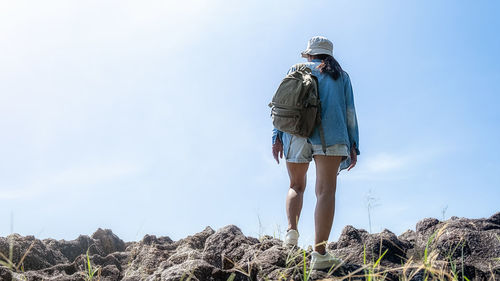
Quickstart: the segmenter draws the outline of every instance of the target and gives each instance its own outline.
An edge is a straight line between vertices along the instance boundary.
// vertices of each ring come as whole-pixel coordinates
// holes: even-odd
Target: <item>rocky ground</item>
[[[385,276],[385,280],[424,280],[426,272],[422,267],[426,266],[427,272],[456,274],[458,280],[462,280],[462,273],[470,280],[500,280],[500,211],[487,219],[472,219],[453,217],[444,222],[430,217],[417,222],[415,231],[409,230],[398,236],[388,230],[373,234],[349,225],[344,228],[338,241],[327,244],[327,249],[344,260],[343,264],[331,270],[309,270],[309,257],[312,249],[292,249],[283,247],[281,240],[268,236],[257,238],[245,236],[236,225],[228,225],[216,231],[209,227],[200,232],[175,242],[168,237],[158,237],[148,234],[140,242],[124,242],[109,230],[99,229],[91,236],[82,235],[71,241],[49,239],[39,240],[32,236],[22,236],[15,234],[0,238],[0,274],[0,281],[23,280],[89,280],[89,261],[95,274],[93,280],[111,281],[118,280],[186,280],[304,280],[304,274],[310,274],[308,280],[339,280],[350,275],[353,280],[363,280],[359,276],[371,270]],[[382,255],[381,263],[375,266],[374,262]],[[9,248],[12,248],[12,258],[9,262]],[[304,272],[304,254],[306,262],[306,272]],[[366,261],[362,258],[366,252]]]

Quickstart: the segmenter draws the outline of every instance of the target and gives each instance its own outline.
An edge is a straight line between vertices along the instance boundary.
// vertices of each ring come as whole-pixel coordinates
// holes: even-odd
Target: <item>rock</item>
[[[366,254],[368,259],[374,261],[378,260],[380,256],[384,255],[381,260],[382,264],[386,261],[391,263],[398,264],[404,263],[407,258],[406,256],[406,252],[410,247],[410,243],[398,239],[396,235],[390,231],[385,229],[380,233],[374,234],[367,237],[366,244]]]
[[[416,238],[416,234],[415,231],[409,229],[403,233],[402,234],[398,236],[398,239],[406,241],[410,243],[410,244],[414,244]]]
[[[464,275],[471,280],[485,280],[500,277],[500,212],[488,218],[472,219],[453,217],[446,221],[429,218],[418,221],[415,230],[408,230],[398,236],[386,229],[379,233],[372,234],[349,225],[344,228],[338,240],[327,244],[327,250],[345,261],[332,272],[328,270],[310,270],[311,245],[307,249],[283,247],[281,240],[265,235],[261,239],[245,236],[236,225],[228,225],[215,231],[209,227],[200,232],[174,242],[167,236],[145,235],[141,242],[124,242],[109,230],[100,228],[90,236],[82,235],[71,241],[49,239],[39,240],[32,236],[11,235],[6,238],[0,237],[0,251],[8,256],[9,244],[14,245],[13,262],[18,263],[27,251],[23,264],[25,273],[0,266],[0,281],[9,281],[22,279],[41,280],[84,281],[87,270],[87,248],[92,267],[99,270],[99,279],[103,281],[182,280],[216,281],[231,278],[235,281],[262,280],[293,280],[302,280],[304,275],[304,261],[311,281],[345,276],[355,272],[362,273],[365,253],[369,264],[375,261],[383,253],[387,251],[375,271],[387,271],[386,280],[399,280],[403,272],[399,267],[404,263],[412,261],[406,274],[416,274],[411,280],[425,280],[425,273],[417,267],[422,265],[424,252],[427,246],[428,263],[437,265],[450,262],[456,265],[458,276]]]
[[[25,270],[38,270],[53,266],[59,263],[64,263],[69,261],[59,251],[51,249],[48,245],[37,239],[33,236],[22,236],[18,234],[12,234],[5,238],[0,237],[0,252],[7,257],[9,257],[10,244],[13,243],[12,261],[16,266],[21,267],[21,260],[26,253],[27,254],[22,261],[22,264]]]
[[[100,228],[99,229],[91,235],[92,239],[97,240],[101,249],[102,249],[102,255],[107,255],[114,252],[119,251],[124,251],[125,249],[125,243],[114,234],[111,230],[107,229],[104,230]]]
[[[115,281],[121,280],[121,272],[119,268],[117,266],[113,265],[107,265],[103,267],[101,271],[101,276],[100,280]]]
[[[101,253],[98,248],[90,246],[96,244],[93,239],[86,235],[80,235],[77,239],[69,241],[62,240],[58,241],[53,239],[45,239],[44,242],[49,248],[55,250],[53,251],[58,251],[65,257],[67,261],[72,261],[81,254],[86,253],[87,249],[90,249],[88,253],[93,254]]]
[[[5,281],[11,281],[12,279],[12,272],[7,268],[3,266],[0,266],[0,280]]]
[[[246,237],[236,225],[229,225],[220,229],[206,240],[204,249],[203,250],[202,259],[216,267],[224,269],[228,269],[233,267],[236,261],[240,260],[243,256],[246,250],[250,246],[258,243],[258,241]]]
[[[162,271],[161,276],[161,280],[175,281],[179,281],[183,276],[185,281],[190,275],[191,280],[201,280],[199,281],[208,280],[211,278],[214,267],[208,263],[204,260],[198,259],[188,260],[182,264],[176,265],[171,266]]]
[[[205,248],[205,244],[208,238],[216,232],[210,227],[208,225],[203,231],[196,234],[192,236],[188,236],[187,238],[180,240],[180,243],[189,245],[190,248],[198,250],[202,250]]]
[[[496,225],[500,226],[500,212],[498,212],[496,213],[489,218],[488,221],[489,222]]]
[[[496,214],[488,219],[472,219],[453,217],[443,223],[435,219],[425,219],[417,223],[414,245],[414,249],[408,253],[408,256],[412,256],[417,260],[422,260],[425,249],[428,248],[428,253],[432,254],[433,252],[437,254],[437,259],[451,262],[458,265],[458,272],[462,274],[461,268],[463,264],[464,273],[469,279],[474,278],[479,280],[483,276],[489,275],[490,271],[496,273],[500,274],[500,262],[495,262],[495,257],[500,257],[500,240],[495,237],[500,237],[500,228],[496,221]]]
[[[435,229],[434,227],[439,224],[439,220],[438,220],[434,218],[427,218],[420,221],[416,224],[416,232],[420,233],[424,233],[430,230],[431,231],[433,231]]]
[[[367,234],[367,232],[363,230],[359,230],[350,225],[346,225],[348,226],[345,226],[338,240],[337,244],[337,248],[343,248],[351,246],[358,246],[363,243],[363,238],[365,238]]]
[[[140,242],[141,243],[145,245],[160,244],[169,244],[174,242],[168,236],[166,237],[160,237],[158,238],[154,235],[150,235],[146,234]],[[132,246],[135,244],[133,243],[129,243],[127,247]]]

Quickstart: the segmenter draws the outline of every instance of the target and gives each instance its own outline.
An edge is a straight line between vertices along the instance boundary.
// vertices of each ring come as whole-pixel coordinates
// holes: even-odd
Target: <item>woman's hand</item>
[[[351,159],[351,163],[347,170],[348,170],[348,171],[354,167],[355,167],[357,161],[357,157],[355,145],[354,144],[351,148],[350,155]]]
[[[277,162],[279,165],[279,158],[283,158],[283,145],[280,139],[278,138],[276,138],[276,140],[274,144],[272,146],[272,153],[274,158]]]

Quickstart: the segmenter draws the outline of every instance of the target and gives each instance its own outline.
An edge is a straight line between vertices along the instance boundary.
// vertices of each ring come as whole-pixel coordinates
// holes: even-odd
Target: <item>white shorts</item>
[[[318,145],[309,143],[306,138],[291,135],[290,143],[288,145],[288,149],[284,151],[286,161],[294,163],[307,163],[311,162],[314,155],[341,156],[343,156],[341,161],[343,161],[349,157],[349,150],[348,145],[344,144],[336,144],[326,147],[326,155],[323,151],[322,145]]]

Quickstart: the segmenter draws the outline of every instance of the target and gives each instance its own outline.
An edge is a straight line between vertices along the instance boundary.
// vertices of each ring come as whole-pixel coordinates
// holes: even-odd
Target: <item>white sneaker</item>
[[[296,246],[298,245],[298,241],[299,235],[298,231],[293,229],[291,229],[287,231],[283,244],[284,247],[289,246]]]
[[[331,255],[330,253],[326,252],[325,255],[321,255],[318,251],[313,251],[311,255],[311,268],[314,269],[321,269],[330,268],[335,265],[335,266],[343,262],[342,261],[342,260]]]

